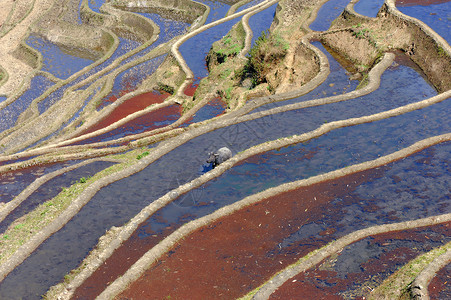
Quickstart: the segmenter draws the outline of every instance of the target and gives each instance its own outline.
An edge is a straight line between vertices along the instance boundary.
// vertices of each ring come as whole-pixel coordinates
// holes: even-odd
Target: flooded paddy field
[[[269,280],[301,259],[310,260],[313,252],[323,254],[328,245],[372,227],[391,228],[352,241],[279,285],[279,289],[264,298],[278,299],[297,298],[306,294],[313,298],[365,298],[401,269],[422,255],[437,255],[437,249],[449,250],[451,125],[449,121],[451,81],[444,70],[451,65],[451,48],[440,39],[449,40],[449,1],[432,1],[421,5],[414,1],[304,1],[286,0],[244,1],[141,1],[129,0],[60,2],[36,0],[22,20],[0,39],[0,154],[0,299],[82,299],[237,298],[265,290]],[[448,296],[449,265],[444,264],[427,289],[437,300]],[[209,154],[222,147],[230,148],[233,157],[217,165],[206,162]],[[439,220],[397,231],[388,226],[404,222],[415,222],[428,218]],[[99,36],[89,42],[63,33],[78,31]],[[329,34],[349,39],[345,50]],[[424,34],[417,43],[409,44],[411,32]],[[54,31],[46,28],[40,18],[48,18]],[[433,30],[424,30],[412,17],[423,22]],[[396,291],[410,289],[405,285],[391,288]],[[410,274],[410,283],[419,274]],[[360,60],[367,54],[372,60]]]

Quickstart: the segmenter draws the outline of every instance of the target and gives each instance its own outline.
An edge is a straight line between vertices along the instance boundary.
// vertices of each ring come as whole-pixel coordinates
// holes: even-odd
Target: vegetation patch
[[[268,82],[267,77],[274,68],[282,62],[286,55],[290,46],[288,42],[283,39],[280,35],[275,33],[271,34],[267,31],[264,31],[256,41],[254,46],[251,49],[249,53],[249,60],[242,70],[239,75],[242,81],[250,77],[252,82],[252,88],[262,83]]]

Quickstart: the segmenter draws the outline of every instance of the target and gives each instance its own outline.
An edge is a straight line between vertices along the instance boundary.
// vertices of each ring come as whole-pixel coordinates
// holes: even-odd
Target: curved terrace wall
[[[322,33],[321,37],[328,45],[338,52],[358,63],[371,65],[381,52],[398,49],[406,53],[422,70],[438,91],[442,92],[451,88],[451,49],[447,43],[424,23],[400,13],[396,8],[392,0],[387,0],[380,10],[376,18],[370,18],[356,13],[353,8],[354,0],[348,5],[339,18],[335,20],[330,31]],[[356,49],[366,55],[360,55],[360,61],[355,56]],[[349,45],[356,45],[350,48]]]
[[[142,1],[130,0],[113,0],[109,3],[113,6],[121,9],[122,10],[138,11],[147,12],[154,12],[162,15],[163,16],[171,16],[172,18],[176,17],[184,21],[191,23],[203,14],[205,10],[205,6],[200,3],[188,0],[155,0],[151,1],[147,0]]]

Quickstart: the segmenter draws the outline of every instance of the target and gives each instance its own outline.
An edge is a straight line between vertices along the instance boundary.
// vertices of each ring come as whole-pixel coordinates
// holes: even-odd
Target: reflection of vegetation
[[[261,36],[256,40],[255,44],[251,49],[249,53],[249,60],[239,76],[243,79],[249,77],[252,79],[253,87],[261,83],[267,82],[266,76],[271,70],[273,66],[279,64],[283,59],[287,53],[289,45],[280,35],[275,34],[271,34],[267,31],[262,33]]]

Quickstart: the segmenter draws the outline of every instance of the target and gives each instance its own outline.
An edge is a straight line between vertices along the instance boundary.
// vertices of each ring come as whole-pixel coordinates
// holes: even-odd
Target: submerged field
[[[451,206],[451,90],[450,1],[368,0],[181,0],[177,1],[95,0],[6,0],[0,3],[0,244],[0,299],[267,299],[419,299],[450,299],[449,285]],[[214,168],[206,162],[209,153],[228,146],[233,157]]]

